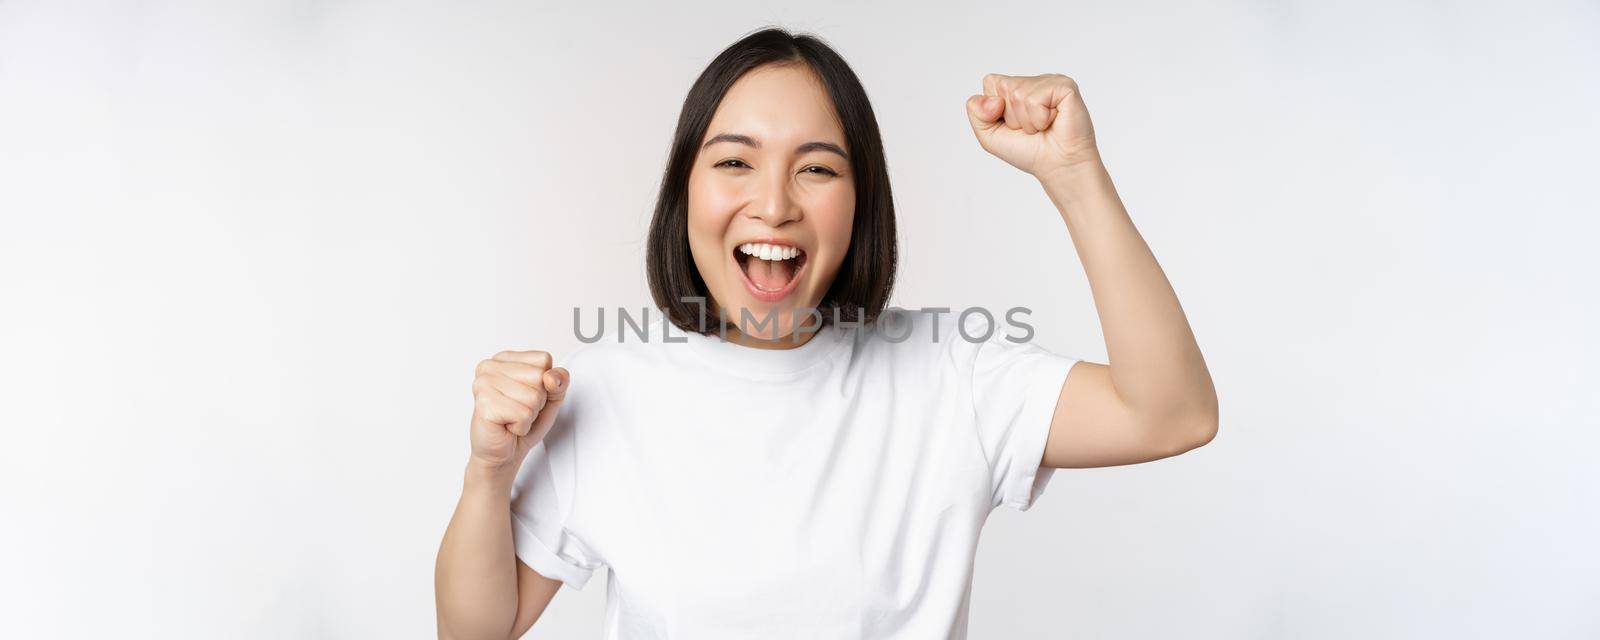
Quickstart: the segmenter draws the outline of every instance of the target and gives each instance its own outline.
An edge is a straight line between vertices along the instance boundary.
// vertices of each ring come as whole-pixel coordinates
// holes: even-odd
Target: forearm
[[[441,544],[436,566],[436,602],[441,637],[459,640],[483,638],[504,639],[511,635],[517,613],[518,593],[516,561],[511,531],[510,499],[513,471],[488,471],[469,464],[464,482],[462,495]]]
[[[1042,185],[1064,220],[1085,270],[1106,341],[1111,377],[1118,395],[1131,409],[1161,423],[1199,424],[1200,428],[1215,428],[1217,405],[1214,387],[1200,350],[1174,290],[1128,214],[1103,163],[1096,159],[1039,177]]]

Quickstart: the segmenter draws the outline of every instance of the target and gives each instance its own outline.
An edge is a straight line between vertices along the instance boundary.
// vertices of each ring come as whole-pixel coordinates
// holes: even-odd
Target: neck
[[[797,348],[806,344],[815,337],[816,333],[821,329],[821,323],[813,318],[807,318],[806,325],[795,327],[790,333],[772,338],[761,337],[739,332],[736,323],[728,323],[728,329],[725,337],[728,342],[752,348],[781,350]]]

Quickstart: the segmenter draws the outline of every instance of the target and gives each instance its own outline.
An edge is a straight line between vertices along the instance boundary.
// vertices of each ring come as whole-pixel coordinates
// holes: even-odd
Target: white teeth
[[[738,247],[739,252],[761,259],[771,261],[778,261],[792,259],[798,256],[800,252],[799,248],[763,243],[745,243]]]

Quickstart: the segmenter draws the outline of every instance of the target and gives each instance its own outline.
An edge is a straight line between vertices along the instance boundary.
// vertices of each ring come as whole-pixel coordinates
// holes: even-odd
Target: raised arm
[[[542,576],[516,558],[513,545],[510,503],[513,483],[522,461],[551,428],[569,384],[565,369],[552,369],[549,353],[507,351],[479,364],[473,384],[474,411],[471,423],[472,454],[466,468],[462,495],[439,548],[435,577],[438,637],[451,640],[504,639],[521,637],[541,615],[562,583]]]
[[[1176,455],[1208,443],[1218,431],[1218,403],[1212,379],[1173,288],[1123,206],[1096,146],[1092,123],[1075,81],[1059,74],[1016,78],[992,74],[984,77],[984,93],[968,98],[968,116],[981,145],[991,153],[1037,178],[1063,218],[1086,273],[1107,344],[1109,364],[1082,362],[1073,367],[1059,397],[1042,463],[1046,467],[1097,467],[1138,463]]]

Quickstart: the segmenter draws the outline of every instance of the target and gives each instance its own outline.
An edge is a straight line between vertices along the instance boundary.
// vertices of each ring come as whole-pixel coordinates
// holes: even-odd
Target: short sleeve
[[[516,556],[541,575],[557,580],[580,590],[602,563],[592,550],[569,528],[578,492],[578,450],[574,425],[580,410],[572,392],[545,438],[529,452],[516,478],[511,497],[511,513],[513,540]]]
[[[965,323],[966,332],[954,337],[959,345],[959,363],[970,373],[971,397],[978,435],[990,467],[993,506],[1008,506],[1023,512],[1029,509],[1043,492],[1056,470],[1040,466],[1058,400],[1068,374],[1078,359],[1054,353],[1028,340],[1030,330],[1008,329],[1003,323],[990,323],[975,315]]]

